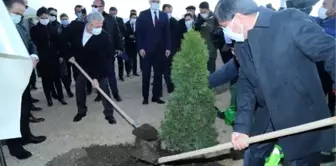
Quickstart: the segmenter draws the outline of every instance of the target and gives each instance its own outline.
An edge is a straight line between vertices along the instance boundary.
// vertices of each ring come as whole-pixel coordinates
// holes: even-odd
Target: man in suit
[[[106,45],[112,45],[110,35],[104,30],[102,30],[104,19],[101,13],[97,12],[93,12],[87,16],[88,23],[80,22],[75,22],[68,27],[62,34],[65,40],[63,43],[70,43],[73,54],[71,58],[75,59],[80,66],[88,73],[93,80],[92,86],[95,88],[99,87],[110,97],[110,92],[108,86],[108,78],[107,80],[109,62],[113,59],[114,53],[110,47],[106,47]],[[87,112],[86,99],[86,85],[88,81],[85,76],[80,72],[76,79],[76,99],[78,110],[77,114],[72,121],[76,122],[81,121],[83,117],[85,117]],[[114,109],[112,105],[103,97],[102,99],[102,103],[104,107],[104,111],[105,119],[111,124],[115,124],[116,121],[113,115]],[[67,44],[63,48],[67,49]],[[100,43],[106,43],[103,45]]]
[[[132,70],[133,75],[135,76],[139,76],[137,72],[137,59],[138,53],[137,55],[136,40],[136,24],[137,16],[135,13],[131,13],[130,16],[130,20],[125,23],[126,30],[125,41],[125,50],[128,56],[129,56],[129,60],[127,61],[126,62],[126,70],[127,76],[129,76]]]
[[[29,84],[23,93],[22,97],[21,108],[20,130],[21,132],[22,138],[13,139],[7,140],[7,144],[11,155],[19,159],[27,159],[33,155],[28,151],[23,148],[23,145],[31,143],[37,144],[45,141],[47,137],[43,136],[34,136],[31,132],[29,125],[29,119],[31,106],[32,102],[31,103],[30,89]],[[31,56],[34,68],[38,62],[38,58],[36,48],[30,38],[28,31],[23,24],[20,24],[25,10],[25,5],[23,0],[2,0],[7,8],[14,23],[22,39],[22,40]]]
[[[330,117],[330,113],[327,106],[315,63],[317,61],[325,61],[325,68],[335,81],[335,39],[326,33],[304,13],[294,9],[289,9],[277,12],[259,6],[252,0],[221,0],[216,7],[216,15],[221,25],[225,28],[224,33],[236,41],[235,53],[238,58],[240,66],[239,77],[237,84],[237,110],[232,141],[236,150],[248,148],[245,152],[244,161],[245,166],[263,165],[266,158],[274,148],[276,142],[284,149],[285,159],[293,166],[310,165],[320,165],[320,151],[332,149],[335,145],[335,130],[329,127],[251,145],[246,144],[243,140],[251,136],[295,126]]]
[[[115,18],[117,22],[121,37],[122,37],[123,45],[125,42],[125,36],[126,30],[124,22],[122,18],[117,16],[118,12],[117,8],[115,7],[111,7],[109,10],[109,14]],[[125,67],[126,65],[126,63],[123,58],[119,55],[117,58],[118,64],[118,69],[119,79],[120,81],[124,81],[124,65]],[[123,64],[125,63],[125,65]]]
[[[141,57],[142,57],[143,65],[142,84],[143,104],[146,105],[148,104],[149,92],[150,81],[151,75],[151,68],[154,67],[154,76],[153,91],[152,102],[155,102],[159,104],[164,104],[165,102],[160,99],[162,92],[162,84],[163,66],[165,59],[170,56],[170,29],[169,25],[168,16],[164,12],[160,11],[160,0],[150,0],[149,2],[151,6],[150,9],[145,10],[141,12],[137,20],[136,32],[137,40],[137,48]]]
[[[162,8],[162,11],[166,13],[168,17],[169,21],[170,29],[171,49],[171,54],[170,56],[166,58],[166,61],[164,65],[164,77],[167,87],[167,91],[168,93],[172,93],[174,90],[174,86],[171,79],[171,69],[172,65],[173,57],[177,51],[178,47],[180,47],[176,44],[178,44],[177,39],[178,41],[177,34],[177,28],[178,24],[176,19],[173,16],[172,18],[173,7],[169,4],[164,4]]]
[[[92,11],[101,13],[104,17],[104,21],[103,28],[110,36],[112,43],[109,47],[110,47],[113,52],[115,52],[116,55],[120,55],[124,49],[123,43],[122,41],[122,37],[120,33],[116,19],[104,11],[105,5],[105,1],[103,0],[94,0],[92,6]],[[114,64],[115,58],[111,58],[108,67],[108,76],[110,88],[114,97],[116,101],[122,101],[121,97],[119,95],[115,73],[115,69]],[[102,98],[98,95],[95,101],[98,101]]]

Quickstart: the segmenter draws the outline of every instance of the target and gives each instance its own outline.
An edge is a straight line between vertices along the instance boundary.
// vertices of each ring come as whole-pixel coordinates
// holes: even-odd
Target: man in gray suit
[[[295,9],[289,9],[277,12],[257,5],[253,0],[220,0],[217,5],[215,12],[220,24],[224,29],[224,33],[237,42],[235,52],[239,60],[240,67],[237,88],[237,110],[232,141],[236,150],[248,148],[245,152],[244,161],[245,166],[263,166],[265,161],[277,142],[284,150],[285,158],[292,166],[319,165],[321,151],[333,149],[335,141],[335,130],[331,128],[325,128],[251,145],[246,144],[243,140],[251,136],[295,126],[330,117],[331,115],[327,105],[319,78],[315,62],[320,61],[325,61],[325,68],[335,81],[335,39],[327,34],[304,13]]]

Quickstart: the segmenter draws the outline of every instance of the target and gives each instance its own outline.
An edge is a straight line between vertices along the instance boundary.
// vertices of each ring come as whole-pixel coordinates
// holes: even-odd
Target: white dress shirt
[[[159,21],[159,10],[156,10],[150,9],[153,23],[154,26],[155,24],[155,13],[153,12],[156,12],[156,15]]]
[[[88,33],[86,27],[85,28],[83,33],[82,42],[84,48],[85,45],[92,36],[92,34]]]

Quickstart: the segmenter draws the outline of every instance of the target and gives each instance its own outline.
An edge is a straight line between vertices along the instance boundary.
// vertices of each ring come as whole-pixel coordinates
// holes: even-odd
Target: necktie
[[[134,27],[134,24],[131,24],[131,27],[134,33],[135,30]]]
[[[154,26],[157,24],[158,20],[157,14],[155,10],[154,12],[154,16],[155,14],[154,19]]]

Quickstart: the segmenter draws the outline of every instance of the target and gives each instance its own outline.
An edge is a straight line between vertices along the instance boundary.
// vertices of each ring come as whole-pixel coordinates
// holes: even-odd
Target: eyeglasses
[[[91,7],[95,8],[102,7],[104,6],[91,5]]]

